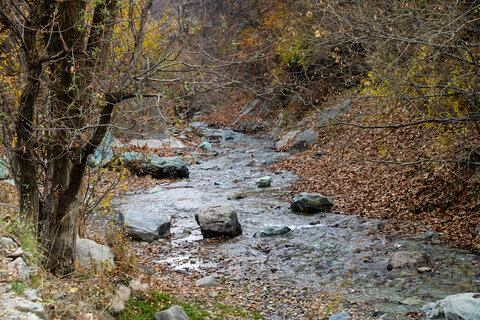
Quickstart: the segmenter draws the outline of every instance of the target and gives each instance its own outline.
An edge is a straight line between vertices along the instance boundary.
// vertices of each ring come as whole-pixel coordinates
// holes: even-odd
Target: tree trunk
[[[46,258],[44,262],[44,267],[56,274],[63,275],[73,272],[75,267],[75,251],[78,223],[78,219],[75,208],[72,208],[72,210],[66,214],[61,212],[45,212],[47,219],[44,220],[42,224],[42,235],[41,240],[45,250]],[[64,217],[61,219],[55,219],[60,216]]]

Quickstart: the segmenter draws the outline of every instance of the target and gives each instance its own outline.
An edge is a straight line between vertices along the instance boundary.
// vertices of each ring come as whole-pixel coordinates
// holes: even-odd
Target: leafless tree
[[[101,142],[111,123],[115,112],[121,102],[138,96],[146,84],[145,77],[152,73],[158,61],[152,62],[146,69],[142,52],[148,13],[153,1],[147,0],[137,4],[131,1],[109,0],[95,1],[73,0],[68,1],[20,0],[5,0],[0,3],[0,25],[6,68],[2,70],[2,126],[5,146],[9,149],[12,160],[13,174],[20,196],[21,215],[35,226],[38,236],[46,254],[45,266],[57,274],[65,274],[73,270],[78,218],[78,200],[89,157]],[[132,30],[124,32],[129,23]]]

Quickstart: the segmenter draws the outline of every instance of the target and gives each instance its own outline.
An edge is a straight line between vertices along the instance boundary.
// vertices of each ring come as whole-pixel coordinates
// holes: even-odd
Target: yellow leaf
[[[71,293],[74,293],[78,291],[78,288],[74,287],[69,290]]]

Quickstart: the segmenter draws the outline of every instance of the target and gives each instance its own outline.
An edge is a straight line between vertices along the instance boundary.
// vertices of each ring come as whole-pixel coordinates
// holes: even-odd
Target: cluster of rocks
[[[43,300],[37,295],[36,290],[27,287],[21,294],[14,291],[11,284],[0,284],[0,313],[2,319],[8,319],[12,320],[16,319],[35,320],[46,319],[48,318],[43,305],[38,303]],[[8,263],[0,269],[3,277],[5,275],[10,282],[15,280],[22,281],[28,286],[31,282],[31,275],[36,274],[38,268],[34,265],[28,266],[24,259],[28,256],[21,247],[11,238],[4,237],[0,239],[0,255],[5,257],[2,262]]]
[[[218,203],[216,204],[211,204],[200,207],[195,214],[195,218],[200,228],[202,234],[204,238],[227,237],[233,238],[242,234],[242,228],[238,220],[237,214],[234,208],[231,204],[226,204]],[[334,205],[333,201],[329,198],[320,194],[302,193],[293,198],[291,206],[293,212],[310,214],[322,212],[329,212]],[[286,226],[281,227],[269,227],[262,231],[255,234],[254,237],[264,237],[284,235],[292,230]],[[271,177],[263,177],[256,182],[259,187],[266,187],[270,185],[271,181]],[[230,195],[227,199],[241,199],[247,196],[243,193]]]
[[[94,168],[104,167],[113,163],[119,165],[123,165],[129,169],[134,173],[140,175],[150,175],[154,178],[158,179],[169,178],[189,178],[189,170],[185,163],[174,157],[160,157],[156,155],[148,155],[138,152],[127,152],[115,155],[113,146],[114,140],[109,130],[105,136],[99,147],[95,151],[89,160],[89,165]]]
[[[452,319],[459,320],[475,320],[480,319],[480,293],[473,293],[464,293],[448,296],[441,300],[425,304],[421,309],[423,320],[448,320]],[[419,273],[428,273],[433,271],[433,265],[428,256],[421,252],[415,251],[397,251],[391,257],[388,262],[387,269],[392,271],[397,270],[403,272],[414,269]],[[420,298],[414,297],[407,297],[399,303],[407,305],[420,305],[424,302]],[[329,320],[344,320],[352,318],[348,313],[343,312],[329,317]]]
[[[480,293],[462,293],[445,297],[444,299],[426,304],[421,309],[424,320],[441,320],[456,319],[460,320],[473,319],[480,319]],[[434,265],[428,256],[421,252],[415,251],[396,251],[391,257],[388,262],[387,269],[392,271],[395,270],[414,269],[420,274],[434,272]],[[416,305],[422,303],[422,300],[416,297],[409,297],[400,302],[403,304]]]

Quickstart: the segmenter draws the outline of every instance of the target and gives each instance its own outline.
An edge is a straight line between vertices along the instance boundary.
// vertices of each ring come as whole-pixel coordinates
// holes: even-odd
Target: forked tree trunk
[[[72,164],[68,157],[65,156],[56,160],[52,161],[46,173],[49,183],[44,193],[44,198],[41,216],[44,218],[40,222],[40,238],[46,257],[44,264],[46,268],[57,274],[68,274],[74,270],[76,239],[78,232],[78,227],[79,215],[83,201],[82,192],[83,178],[86,165],[84,161],[79,164]]]

